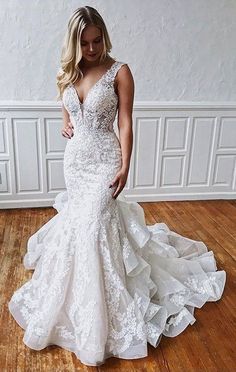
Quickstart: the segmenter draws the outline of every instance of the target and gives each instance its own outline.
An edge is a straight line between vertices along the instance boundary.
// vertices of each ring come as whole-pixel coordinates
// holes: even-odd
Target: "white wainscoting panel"
[[[133,116],[133,125],[134,141],[129,174],[126,186],[123,191],[128,200],[143,201],[174,200],[236,199],[236,103],[175,103],[135,102]],[[59,104],[51,102],[0,102],[0,208],[9,208],[43,206],[51,206],[58,192],[65,190],[65,183],[63,173],[63,157],[66,144],[68,140],[61,135],[62,121],[61,108]],[[114,127],[119,137],[116,121]]]

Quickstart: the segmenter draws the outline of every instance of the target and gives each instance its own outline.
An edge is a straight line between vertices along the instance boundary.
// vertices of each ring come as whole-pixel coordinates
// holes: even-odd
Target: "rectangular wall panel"
[[[13,139],[15,159],[16,179],[16,187],[17,193],[26,192],[33,193],[31,192],[40,191],[41,185],[41,180],[40,178],[41,174],[39,152],[40,141],[39,132],[39,124],[37,119],[28,119],[13,119],[12,123],[13,127]]]
[[[0,154],[4,155],[3,154],[7,155],[8,151],[8,147],[7,149],[8,143],[7,139],[6,124],[6,120],[0,118]]]
[[[135,144],[135,148],[136,154],[134,168],[134,188],[145,187],[149,187],[155,188],[155,176],[157,155],[158,127],[159,124],[157,120],[150,118],[146,118],[140,119],[140,118],[136,121]]]
[[[9,172],[9,162],[7,161],[2,161],[4,160],[0,161],[0,193],[5,193],[10,192]]]
[[[208,183],[210,166],[211,166],[211,159],[210,159],[214,137],[214,124],[215,118],[196,118],[193,123],[192,138],[191,142],[190,159],[190,164],[188,181],[188,185],[205,185]]]

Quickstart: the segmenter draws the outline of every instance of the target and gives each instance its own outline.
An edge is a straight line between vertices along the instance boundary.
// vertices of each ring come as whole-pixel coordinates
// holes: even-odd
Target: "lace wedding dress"
[[[71,84],[65,89],[62,99],[74,126],[74,136],[67,141],[64,156],[64,172],[66,191],[57,195],[53,207],[59,212],[29,238],[23,262],[26,269],[34,269],[32,278],[14,292],[8,304],[10,312],[21,327],[25,330],[23,341],[30,348],[40,350],[49,345],[56,345],[73,352],[86,365],[95,366],[103,363],[110,356],[127,359],[141,358],[147,356],[147,342],[156,347],[163,336],[173,337],[183,332],[186,327],[195,322],[194,308],[200,308],[208,301],[216,301],[220,299],[224,289],[226,277],[225,271],[217,271],[214,255],[202,241],[195,241],[171,231],[165,223],[157,223],[151,226],[146,226],[143,208],[137,202],[129,202],[120,194],[117,199],[112,198],[115,187],[109,188],[109,184],[121,165],[121,149],[119,141],[113,129],[118,100],[113,84],[117,72],[125,63],[116,60],[112,65],[90,90],[83,104],[79,98],[75,86]]]

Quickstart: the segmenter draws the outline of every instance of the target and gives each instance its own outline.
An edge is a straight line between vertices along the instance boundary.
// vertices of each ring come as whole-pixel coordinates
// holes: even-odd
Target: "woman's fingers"
[[[120,193],[122,191],[123,187],[121,182],[118,182],[118,183],[117,187],[113,193],[112,197],[114,198],[118,198],[117,197]]]
[[[71,137],[69,133],[64,127],[62,130],[63,131],[61,131],[63,136],[67,138],[71,138]]]
[[[72,128],[74,129],[74,127],[72,123],[70,122],[68,122],[68,125]]]
[[[71,138],[74,135],[73,130],[74,128],[72,123],[71,122],[67,122],[69,123],[64,127],[63,127],[62,131],[62,135],[67,138]]]

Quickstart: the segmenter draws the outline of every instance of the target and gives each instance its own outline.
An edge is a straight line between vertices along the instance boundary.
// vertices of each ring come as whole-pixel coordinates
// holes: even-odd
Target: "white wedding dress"
[[[23,341],[30,349],[40,350],[50,345],[56,345],[73,352],[82,363],[92,366],[100,365],[110,356],[127,359],[141,358],[147,356],[147,342],[156,347],[160,342],[162,335],[173,337],[181,333],[190,324],[195,323],[194,308],[200,308],[208,301],[218,301],[221,297],[225,286],[226,272],[217,270],[213,252],[208,250],[204,242],[191,240],[172,231],[163,223],[157,223],[151,226],[146,226],[143,208],[137,202],[129,202],[120,194],[117,199],[112,198],[115,187],[109,188],[109,184],[121,166],[121,149],[119,141],[113,129],[117,108],[118,98],[113,85],[116,74],[124,63],[116,61],[90,90],[84,102],[81,103],[74,85],[70,84],[65,90],[62,99],[74,126],[74,136],[67,140],[64,156],[64,172],[66,191],[57,195],[53,207],[59,212],[29,238],[23,263],[26,269],[34,269],[32,278],[14,292],[8,304],[11,313],[19,325],[25,330]]]

